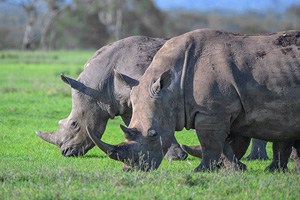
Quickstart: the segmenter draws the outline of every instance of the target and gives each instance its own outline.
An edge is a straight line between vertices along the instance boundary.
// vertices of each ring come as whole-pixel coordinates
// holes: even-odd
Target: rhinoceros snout
[[[77,150],[73,148],[69,148],[62,150],[62,155],[66,157],[73,157],[82,156],[86,153],[85,152]]]

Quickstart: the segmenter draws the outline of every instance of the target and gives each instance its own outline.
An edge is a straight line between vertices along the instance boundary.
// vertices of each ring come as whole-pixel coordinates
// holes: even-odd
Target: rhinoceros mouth
[[[63,156],[68,157],[74,157],[81,156],[85,155],[87,151],[84,149],[79,150],[75,148],[69,147],[71,148],[66,148],[61,151]]]
[[[84,145],[83,144],[76,146],[69,146],[62,148],[61,147],[61,152],[63,156],[68,157],[73,157],[84,156],[88,151],[94,147],[94,146],[93,142],[92,144],[88,144]]]

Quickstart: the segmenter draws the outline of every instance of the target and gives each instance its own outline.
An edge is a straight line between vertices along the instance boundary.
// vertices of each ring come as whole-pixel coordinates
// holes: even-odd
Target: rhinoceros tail
[[[200,158],[202,158],[202,149],[200,145],[194,146],[181,145],[181,147],[184,151],[193,156]]]

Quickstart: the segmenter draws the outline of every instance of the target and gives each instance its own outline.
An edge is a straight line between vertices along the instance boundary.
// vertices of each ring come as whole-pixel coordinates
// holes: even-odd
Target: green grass
[[[59,74],[63,72],[72,77],[76,78],[82,69],[85,62],[94,53],[81,51],[65,52],[34,52],[0,51],[0,199],[152,199],[296,199],[300,199],[299,173],[269,173],[262,171],[271,161],[248,161],[242,160],[248,167],[247,172],[238,172],[230,170],[221,170],[209,173],[192,173],[193,169],[200,163],[199,159],[190,157],[185,161],[175,161],[169,162],[164,160],[158,170],[146,173],[140,172],[123,173],[121,169],[122,163],[111,160],[106,155],[96,148],[92,149],[86,156],[77,158],[64,158],[57,147],[43,141],[34,134],[36,130],[54,131],[58,128],[57,123],[60,119],[67,117],[71,110],[71,103],[70,88],[60,80]],[[116,143],[123,141],[124,137],[119,129],[120,118],[110,121],[103,139],[105,141]],[[180,143],[194,145],[198,144],[197,139],[193,131],[184,131],[175,134]],[[267,153],[271,156],[270,147],[269,143]],[[293,168],[294,164],[291,160],[289,167]]]

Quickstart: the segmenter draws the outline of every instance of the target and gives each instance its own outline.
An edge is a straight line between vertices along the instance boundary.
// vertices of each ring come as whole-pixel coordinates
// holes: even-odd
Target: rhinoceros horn
[[[126,161],[124,160],[128,159],[128,154],[129,144],[123,143],[122,143],[118,145],[111,145],[106,143],[102,141],[98,138],[96,136],[87,126],[86,129],[86,130],[90,138],[94,143],[96,145],[111,158],[115,160],[122,161]]]
[[[46,141],[55,145],[58,145],[57,140],[58,142],[55,132],[51,133],[42,132],[40,131],[36,131],[36,134],[41,138]]]
[[[101,96],[100,95],[98,91],[92,88],[88,87],[82,83],[78,81],[66,76],[63,74],[60,75],[60,76],[63,82],[64,82],[70,85],[72,88],[77,90],[87,95],[97,99]]]
[[[202,149],[200,145],[194,146],[181,145],[181,148],[189,154],[196,157],[202,158]]]
[[[136,132],[131,129],[126,127],[122,125],[120,125],[120,127],[124,133],[126,139],[133,140],[135,139],[137,135]]]

